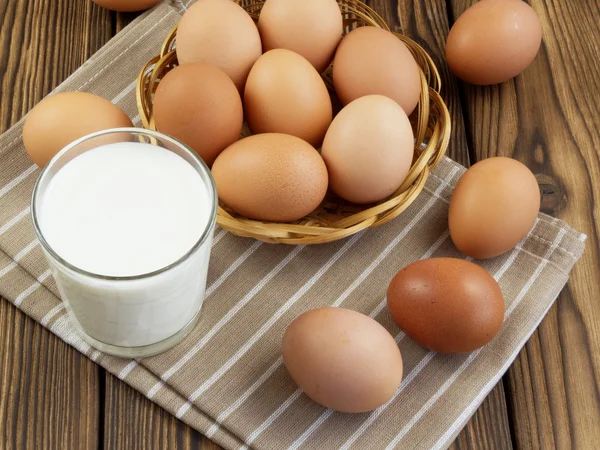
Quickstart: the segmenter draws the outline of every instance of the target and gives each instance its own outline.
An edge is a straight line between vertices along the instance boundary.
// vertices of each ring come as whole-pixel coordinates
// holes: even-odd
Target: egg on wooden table
[[[184,14],[179,22],[177,31],[176,50],[178,61],[182,65],[191,62],[201,62],[217,66],[231,78],[240,92],[242,92],[249,72],[253,65],[262,53],[262,46],[257,27],[246,11],[232,0],[197,0]]]
[[[65,92],[49,96],[36,105],[26,117],[23,129],[23,142],[29,156],[38,166],[43,167],[63,148],[74,141],[91,133],[113,128],[132,127],[132,123],[128,116],[117,106],[104,98],[85,92]]]
[[[248,124],[253,133],[282,133],[296,136],[316,147],[320,145],[332,120],[332,105],[328,90],[322,78],[312,65],[303,57],[291,51],[283,49],[274,49],[262,55],[253,67],[248,77],[244,97],[244,105]]]
[[[391,99],[377,94],[358,98],[343,108],[333,121],[324,140],[321,153],[328,169],[331,190],[344,199],[353,203],[362,204],[377,202],[390,196],[401,186],[410,169],[414,152],[414,136],[408,117],[401,107]]]
[[[451,258],[431,258],[412,263],[397,273],[390,283],[387,292],[387,303],[390,314],[401,330],[416,343],[434,351],[442,353],[461,353],[473,351],[489,342],[500,331],[504,318],[505,306],[503,296],[499,286],[492,276],[479,266],[469,261]]]
[[[243,109],[239,93],[231,79],[217,67],[201,63],[190,63],[174,68],[161,80],[154,96],[154,116],[157,129],[178,139],[188,145],[210,166],[221,151],[239,139],[243,124]]]
[[[323,72],[331,62],[337,46],[342,37],[343,23],[341,12],[337,0],[269,0],[263,4],[259,18],[258,25],[264,52],[278,48],[284,48],[295,52],[306,58],[315,68],[319,73]]]
[[[454,24],[448,36],[446,46],[446,58],[450,68],[457,77],[472,84],[485,85],[501,83],[514,77],[526,69],[538,53],[542,39],[541,23],[534,10],[523,0],[483,0],[476,3],[464,12]]]
[[[448,221],[451,238],[458,249],[464,254],[477,259],[486,259],[495,257],[512,249],[524,238],[534,225],[539,211],[541,197],[537,181],[534,175],[525,165],[514,159],[502,157],[493,157],[478,162],[469,168],[456,185],[450,201]]]
[[[403,108],[408,116],[412,113],[419,101],[421,89],[421,81],[420,70],[408,47],[390,32],[379,28],[368,26],[363,26],[352,31],[343,38],[336,52],[333,63],[333,80],[336,92],[343,104],[347,104],[362,96],[377,94],[386,96],[394,100]]]
[[[274,133],[268,133],[250,136],[235,143],[222,152],[211,167],[220,200],[239,214],[248,218],[265,221],[289,222],[301,219],[318,207],[326,195],[328,180],[326,167],[318,152],[306,142],[294,136]]]
[[[160,3],[163,0],[93,0],[95,3],[104,8],[119,12],[130,12],[141,11],[152,7]]]
[[[288,327],[284,335],[282,352],[285,365],[293,379],[307,396],[321,405],[341,412],[354,413],[370,411],[384,404],[391,399],[401,383],[403,372],[402,356],[394,339],[383,326],[373,319],[358,312],[346,309],[329,307],[307,311],[295,319]]]

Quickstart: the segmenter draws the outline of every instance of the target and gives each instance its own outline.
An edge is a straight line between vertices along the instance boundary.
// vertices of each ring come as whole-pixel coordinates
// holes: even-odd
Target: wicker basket
[[[408,46],[421,69],[421,96],[417,109],[410,117],[416,140],[414,160],[406,180],[398,190],[388,199],[373,205],[355,205],[329,193],[318,209],[301,220],[294,223],[261,222],[244,218],[221,204],[218,209],[217,224],[234,234],[273,243],[300,244],[313,244],[330,242],[347,237],[367,228],[383,224],[397,217],[414,201],[423,188],[431,169],[442,159],[448,146],[450,135],[450,117],[447,108],[439,94],[441,86],[439,74],[432,60],[422,47],[404,35],[395,35]],[[144,127],[155,130],[152,108],[153,95],[160,80],[168,71],[177,65],[177,58],[174,50],[177,26],[167,36],[159,54],[151,59],[141,70],[137,85],[137,100],[140,117]],[[344,35],[357,26],[375,26],[389,31],[389,27],[377,13],[358,0],[338,0],[344,20]],[[260,0],[235,0],[257,21],[264,1]],[[327,87],[333,91],[332,71],[330,66],[322,75]],[[248,127],[244,126],[243,137],[249,134]]]

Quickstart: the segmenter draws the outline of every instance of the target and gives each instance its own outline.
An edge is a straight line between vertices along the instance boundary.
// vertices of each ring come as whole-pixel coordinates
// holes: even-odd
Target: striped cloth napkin
[[[464,168],[446,158],[435,170],[422,193],[404,214],[386,225],[332,244],[313,246],[272,245],[233,236],[221,229],[216,231],[202,318],[191,334],[169,352],[137,361],[117,358],[97,352],[81,340],[70,323],[30,222],[29,205],[33,185],[39,171],[27,157],[22,144],[22,121],[0,137],[0,295],[74,347],[167,410],[227,449],[321,449],[446,448],[509,366],[554,301],[583,250],[585,238],[562,222],[541,214],[530,234],[511,252],[480,264],[498,280],[506,300],[506,319],[502,331],[489,345],[468,355],[438,355],[414,344],[394,325],[385,308],[385,290],[390,279],[401,268],[414,260],[436,256],[462,257],[449,240],[447,213],[449,197]],[[404,359],[405,377],[393,400],[373,412],[352,415],[333,412],[314,403],[298,390],[283,366],[280,349],[283,332],[291,320],[307,309],[330,305],[358,310],[376,319],[395,336]],[[180,18],[179,10],[164,4],[137,19],[60,86],[57,91],[83,90],[103,96],[121,107],[139,125],[134,91],[136,74],[146,61],[157,52],[164,37]]]

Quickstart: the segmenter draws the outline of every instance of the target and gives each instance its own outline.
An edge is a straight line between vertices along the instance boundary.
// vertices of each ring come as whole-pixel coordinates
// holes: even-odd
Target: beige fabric
[[[246,446],[258,449],[307,448],[315,449],[444,448],[451,442],[519,352],[566,282],[568,273],[584,249],[585,238],[562,222],[540,214],[533,230],[513,252],[480,264],[498,279],[507,300],[506,322],[500,334],[485,348],[465,356],[445,356],[426,351],[406,338],[392,322],[383,304],[388,281],[402,267],[415,260],[431,256],[461,257],[450,241],[446,224],[448,200],[463,168],[446,158],[429,178],[425,190],[404,214],[389,224],[328,245],[297,247],[264,244],[217,229],[208,280],[208,295],[199,324],[181,344],[164,354],[134,362],[102,354],[83,342],[70,323],[31,226],[28,208],[33,185],[39,171],[27,157],[21,141],[22,123],[18,124],[0,138],[0,294],[80,351],[225,448],[236,449]],[[304,310],[325,305],[343,306],[372,315],[397,338],[405,363],[405,379],[393,400],[372,413],[353,415],[335,413],[312,402],[298,390],[283,367],[280,352],[281,337],[288,323]],[[164,4],[135,21],[56,90],[85,90],[102,96],[121,106],[139,126],[133,89],[139,68],[158,50],[163,38],[180,17],[178,9]]]

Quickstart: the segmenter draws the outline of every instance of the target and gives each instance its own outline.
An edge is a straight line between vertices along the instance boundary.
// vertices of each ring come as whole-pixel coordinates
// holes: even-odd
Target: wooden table
[[[516,448],[523,449],[600,449],[600,98],[600,0],[530,0],[543,24],[544,43],[535,63],[521,76],[500,86],[480,88],[458,82],[449,72],[442,56],[446,37],[453,21],[476,0],[374,0],[368,1],[392,26],[417,40],[433,57],[443,76],[444,96],[452,114],[453,130],[450,157],[466,165],[489,156],[507,155],[525,162],[536,174],[543,192],[542,211],[563,219],[590,237],[585,253],[557,301],[501,382],[497,385],[452,446],[456,449]],[[190,448],[213,449],[220,448],[78,353],[7,302],[0,299],[0,448]],[[0,131],[6,130],[136,16],[105,11],[88,0],[0,0]]]

